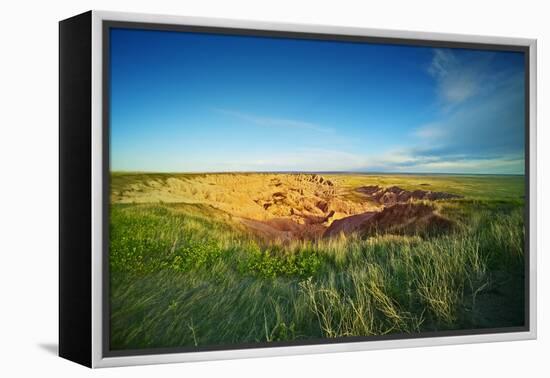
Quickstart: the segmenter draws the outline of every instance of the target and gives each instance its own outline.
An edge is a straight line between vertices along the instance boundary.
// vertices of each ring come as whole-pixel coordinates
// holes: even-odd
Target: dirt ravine
[[[336,221],[324,232],[323,237],[333,237],[342,233],[346,235],[355,232],[365,235],[373,235],[379,233],[388,233],[404,235],[431,235],[449,231],[453,227],[453,222],[437,213],[435,207],[422,203],[417,203],[409,202],[407,203],[398,203],[384,208],[382,211],[376,212],[365,213],[349,217]]]
[[[435,208],[428,206],[418,208],[410,201],[457,198],[452,194],[419,190],[411,192],[395,187],[382,188],[378,186],[368,186],[353,188],[342,186],[318,174],[226,173],[222,174],[177,175],[134,182],[111,194],[111,200],[115,203],[173,203],[204,204],[223,211],[230,215],[233,220],[243,225],[253,234],[266,241],[277,240],[285,242],[296,240],[308,240],[357,232],[386,231],[414,229],[410,223],[443,225],[445,221],[435,213]],[[359,197],[350,195],[353,190],[364,195]],[[403,208],[397,205],[409,204]]]
[[[357,192],[365,194],[369,198],[386,206],[390,206],[399,203],[406,203],[412,200],[424,200],[433,201],[457,198],[461,198],[461,196],[454,194],[442,192],[437,192],[421,190],[408,191],[397,186],[393,186],[385,188],[375,185],[370,186],[365,186],[357,188]]]

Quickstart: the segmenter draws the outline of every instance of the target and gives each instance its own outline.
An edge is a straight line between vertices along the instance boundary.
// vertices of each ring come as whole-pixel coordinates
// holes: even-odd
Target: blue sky
[[[345,171],[522,174],[524,170],[524,61],[521,53],[338,42],[122,29],[111,29],[111,86],[111,170],[119,171],[196,172],[247,171]]]

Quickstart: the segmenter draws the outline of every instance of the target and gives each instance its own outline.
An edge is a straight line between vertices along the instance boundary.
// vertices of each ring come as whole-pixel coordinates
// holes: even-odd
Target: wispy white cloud
[[[441,123],[432,123],[426,124],[421,126],[414,130],[413,135],[420,138],[431,141],[437,139],[444,137],[447,133],[447,131]]]
[[[468,55],[460,54],[461,60],[450,50],[436,49],[434,53],[429,72],[434,76],[439,94],[439,114],[430,122],[416,128],[411,134],[413,138],[411,146],[403,155],[408,157],[393,166],[411,171],[450,172],[519,173],[523,172],[524,130],[524,83],[523,71],[517,69],[500,70],[495,68],[492,55],[472,53]]]
[[[439,95],[447,105],[458,104],[472,97],[478,93],[481,87],[483,72],[483,62],[476,61],[475,63],[462,61],[456,57],[451,50],[445,49],[435,49],[432,61],[428,71],[437,81]]]
[[[524,159],[522,153],[511,154],[479,156],[467,154],[439,154],[428,151],[424,152],[413,149],[404,149],[400,150],[390,151],[382,156],[372,157],[367,160],[371,163],[370,169],[376,171],[403,172],[463,173],[489,173],[512,174],[520,174],[524,172]]]
[[[226,170],[276,171],[349,171],[362,169],[367,166],[368,160],[365,156],[337,150],[304,148],[291,152],[284,152],[266,155],[256,156],[248,156],[244,159],[236,159],[224,162],[224,166]]]
[[[334,129],[322,126],[318,124],[301,120],[292,119],[261,116],[254,114],[224,109],[215,109],[215,111],[221,114],[227,115],[245,122],[253,124],[261,127],[280,128],[301,129],[323,133],[333,133]]]
[[[474,96],[473,101],[458,105],[449,111],[442,109],[439,116],[433,122],[417,127],[412,134],[420,148],[430,147],[433,151],[434,146],[452,153],[477,153],[482,151],[486,154],[494,154],[499,155],[506,152],[523,150],[524,130],[524,80],[522,71],[491,75],[486,72],[484,82],[486,86],[483,92]]]

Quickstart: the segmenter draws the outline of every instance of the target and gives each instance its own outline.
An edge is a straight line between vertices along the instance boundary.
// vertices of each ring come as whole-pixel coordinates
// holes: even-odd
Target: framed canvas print
[[[91,11],[60,22],[60,335],[60,356],[87,366],[98,367],[526,339],[536,338],[536,142],[536,41],[527,39],[458,35]]]

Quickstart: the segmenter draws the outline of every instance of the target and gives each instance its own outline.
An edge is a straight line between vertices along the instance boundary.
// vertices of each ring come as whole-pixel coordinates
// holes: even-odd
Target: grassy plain
[[[318,176],[279,174],[212,174],[206,175],[113,173],[111,177],[110,259],[111,348],[115,350],[163,347],[193,347],[436,331],[521,326],[524,322],[524,178],[520,176],[478,176],[322,174],[322,183]],[[327,238],[321,233],[336,220],[369,211],[380,211],[385,207],[368,199],[355,189],[371,185],[385,187],[397,186],[410,191],[419,189],[457,194],[462,197],[432,202],[437,213],[454,223],[451,231],[433,234],[383,232],[366,234],[360,231]]]

